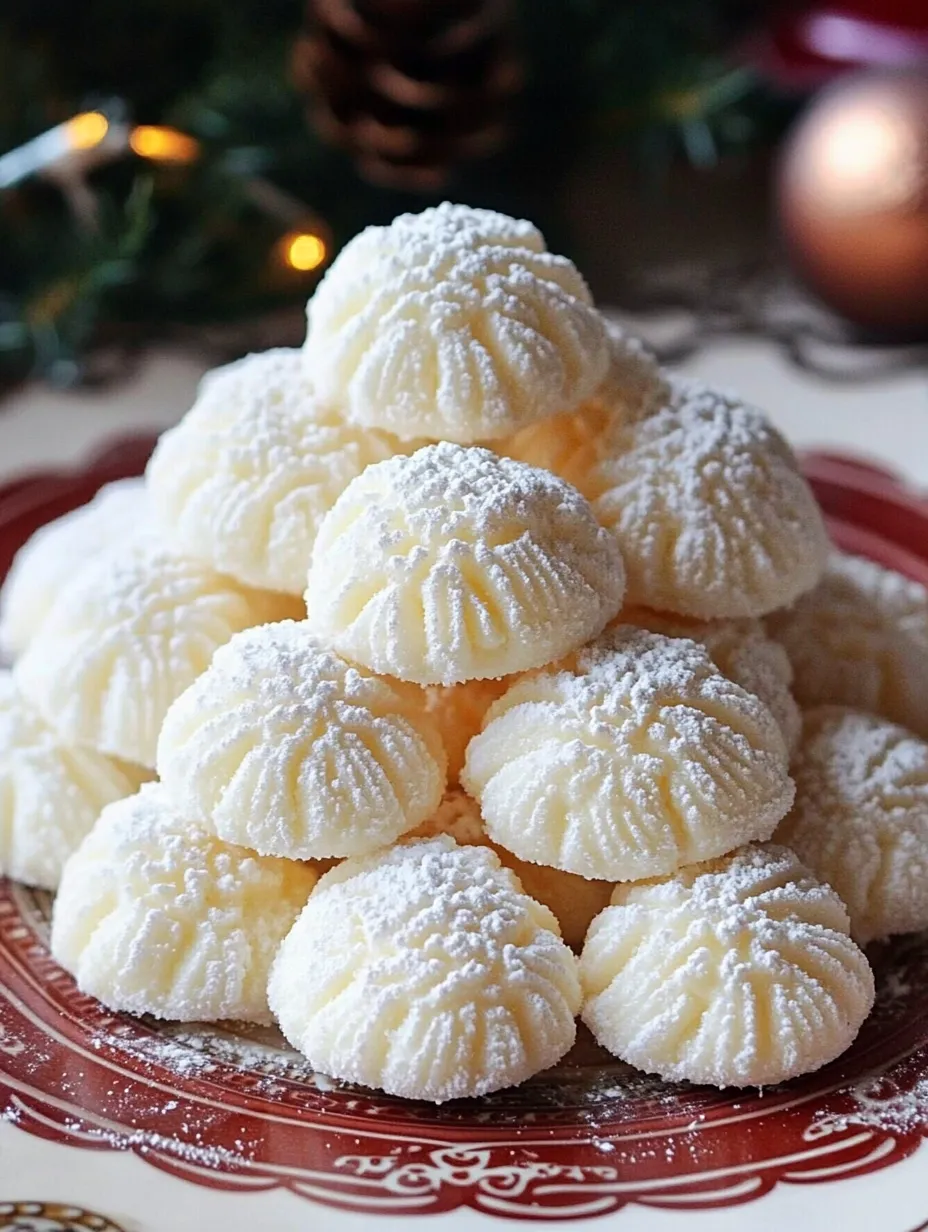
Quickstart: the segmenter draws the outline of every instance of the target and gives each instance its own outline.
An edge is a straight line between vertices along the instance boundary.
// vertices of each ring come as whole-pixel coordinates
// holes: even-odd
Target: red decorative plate
[[[252,1191],[280,1188],[327,1205],[369,1214],[422,1215],[467,1206],[487,1214],[544,1221],[605,1215],[631,1203],[680,1211],[747,1204],[779,1185],[815,1185],[881,1171],[913,1154],[928,1131],[928,936],[909,938],[873,953],[879,990],[876,1008],[851,1052],[808,1079],[760,1092],[732,1092],[660,1083],[613,1061],[584,1035],[564,1063],[517,1090],[440,1107],[402,1101],[316,1077],[273,1031],[249,1028],[173,1026],[111,1014],[79,992],[46,951],[49,896],[0,881],[0,1109],[26,1133],[85,1148],[131,1150],[155,1167],[207,1188]],[[864,464],[818,454],[805,462],[837,542],[928,583],[928,504],[902,488],[892,476]],[[86,500],[107,480],[141,471],[151,441],[132,441],[116,446],[82,472],[33,474],[0,490],[0,576],[17,548],[39,524]]]

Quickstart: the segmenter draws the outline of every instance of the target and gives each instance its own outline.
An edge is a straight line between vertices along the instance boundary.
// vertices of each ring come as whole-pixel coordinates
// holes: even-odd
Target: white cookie
[[[444,748],[413,690],[398,688],[355,667],[321,645],[304,623],[287,622],[247,630],[217,651],[208,670],[170,707],[160,736],[157,761],[160,778],[182,812],[207,826],[222,838],[267,854],[294,858],[335,857],[360,854],[388,844],[429,816],[439,804],[446,778]]]
[[[823,706],[806,712],[802,740],[793,768],[797,788],[794,806],[777,831],[777,840],[791,846],[808,866],[842,897],[850,915],[852,936],[861,944],[895,934],[928,929],[928,744],[897,725],[876,716],[841,707]]]
[[[223,843],[174,810],[162,788],[152,783],[135,796],[109,806],[64,869],[53,913],[51,951],[56,960],[75,977],[78,987],[112,1009],[182,1021],[236,1018],[261,1023],[269,1021],[266,991],[269,968],[281,941],[302,909],[318,877],[310,864],[258,856],[250,851]]]
[[[585,1000],[581,1017],[601,1044],[629,1064],[667,1079],[725,1086],[765,1086],[816,1070],[842,1053],[852,1043],[874,1000],[874,979],[864,954],[848,936],[849,918],[836,892],[816,879],[790,850],[772,845],[743,848],[720,860],[686,868],[667,879],[617,887],[612,904],[592,923],[580,961]]]
[[[347,418],[360,425],[384,429],[404,439],[423,437],[469,443],[510,435],[528,422],[575,408],[596,390],[608,365],[607,333],[584,281],[570,260],[548,253],[540,233],[530,225],[489,211],[448,204],[396,218],[388,227],[369,227],[341,250],[308,305],[309,330],[305,346],[307,370],[323,399],[344,407]]]
[[[243,628],[290,616],[299,605],[295,600],[247,589],[188,558],[182,558],[149,539],[111,552],[85,566],[60,592],[40,631],[15,666],[16,685],[65,741],[148,767],[154,767],[158,734],[170,704],[206,669],[215,650]]]
[[[468,679],[498,677],[550,662],[595,636],[620,607],[624,582],[622,561],[614,539],[597,524],[585,499],[555,476],[479,449],[443,443],[372,466],[347,487],[323,522],[316,541],[306,597],[312,629],[341,654],[376,671],[420,684],[454,684]]]
[[[766,635],[763,622],[751,618],[708,621],[697,621],[641,608],[629,607],[620,612],[619,621],[672,637],[689,637],[705,646],[715,664],[724,675],[761,699],[776,718],[790,754],[797,748],[802,724],[801,713],[791,691],[793,671],[789,658],[782,646]]]
[[[0,875],[50,890],[56,889],[64,862],[90,830],[105,805],[136,792],[149,775],[140,768],[120,763],[90,750],[66,745],[17,691],[9,673],[0,671]]]
[[[461,782],[479,802],[490,837],[523,859],[602,880],[631,880],[668,873],[684,864],[718,856],[747,841],[769,838],[793,800],[786,745],[774,718],[760,700],[722,675],[701,645],[620,625],[576,656],[576,670],[546,670],[519,680],[488,712],[482,732],[471,741]]]
[[[766,619],[769,632],[784,646],[794,667],[794,692],[801,705],[840,704],[880,714],[928,739],[928,591],[924,586],[866,559],[833,552],[819,584],[787,610],[773,613]]]
[[[321,519],[347,484],[368,465],[402,450],[400,442],[384,433],[350,426],[315,397],[303,373],[301,351],[280,349],[252,356],[214,375],[180,425],[163,435],[148,466],[147,479],[153,507],[172,546],[247,585],[299,595],[304,591],[312,548]]]
[[[677,381],[671,402],[658,412],[615,430],[612,455],[596,467],[594,509],[601,522],[617,535],[628,570],[628,603],[703,619],[759,616],[788,604],[819,581],[829,547],[821,513],[788,445],[760,413],[729,396],[694,382]]]
[[[446,836],[404,844],[370,856],[348,860],[324,876],[281,948],[270,977],[268,999],[285,1036],[320,1072],[402,1096],[437,1102],[482,1094],[519,1083],[560,1059],[574,1043],[580,992],[574,956],[557,935],[557,923],[548,911],[522,892],[516,879],[487,847],[460,847]]]

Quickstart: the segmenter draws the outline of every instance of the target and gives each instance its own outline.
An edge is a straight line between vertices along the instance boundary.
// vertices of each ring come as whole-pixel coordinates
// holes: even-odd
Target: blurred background
[[[923,0],[848,0],[809,4],[708,0],[232,0],[4,0],[0,17],[0,381],[92,386],[124,376],[152,343],[194,348],[213,363],[250,348],[300,342],[304,302],[342,244],[361,227],[449,198],[530,217],[541,225],[551,246],[577,259],[599,300],[634,322],[667,360],[684,359],[710,338],[753,334],[772,339],[790,363],[841,380],[925,361],[928,329],[928,4]]]

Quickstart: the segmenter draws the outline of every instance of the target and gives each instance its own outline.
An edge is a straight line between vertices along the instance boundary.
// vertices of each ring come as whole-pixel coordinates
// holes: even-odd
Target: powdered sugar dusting
[[[201,822],[221,837],[267,854],[304,859],[356,855],[390,843],[428,817],[439,803],[445,783],[445,754],[440,738],[427,721],[421,692],[397,689],[346,662],[312,635],[306,623],[285,622],[240,633],[216,653],[211,666],[169,710],[159,740],[158,767],[163,783],[184,815]]]
[[[676,382],[671,404],[635,423],[617,429],[614,455],[600,464],[596,476],[596,516],[617,535],[627,564],[629,602],[700,618],[758,616],[789,603],[817,582],[827,555],[827,539],[821,514],[787,444],[760,413],[727,396],[693,382]]]
[[[305,347],[307,370],[323,397],[342,401],[353,422],[383,427],[405,438],[424,436],[468,442],[505,436],[529,421],[571,409],[594,392],[609,363],[605,328],[583,280],[570,261],[544,251],[543,237],[531,226],[490,212],[447,206],[399,218],[387,228],[369,228],[341,251],[308,306],[309,330]]]
[[[126,479],[104,486],[91,502],[41,527],[18,552],[0,589],[0,653],[12,659],[24,650],[53,605],[61,589],[66,586],[80,567],[114,546],[137,537],[148,529],[149,517],[148,500],[141,479]]]
[[[778,723],[789,751],[793,752],[798,744],[802,721],[798,706],[791,692],[793,672],[788,656],[781,645],[766,636],[763,624],[755,619],[697,621],[655,612],[649,609],[629,607],[620,612],[619,621],[672,637],[690,638],[704,645],[721,672],[765,703]]]
[[[897,933],[916,931],[928,927],[928,745],[902,728],[876,716],[844,708],[823,706],[806,712],[802,741],[793,769],[797,786],[796,803],[778,833],[821,877],[829,882],[846,902],[851,918],[853,935],[862,943]]]
[[[783,644],[794,666],[796,696],[805,707],[830,702],[875,712],[928,737],[928,593],[924,586],[866,559],[833,552],[819,585],[788,610],[767,617],[771,634]]]
[[[337,1077],[375,1086],[394,1094],[440,1102],[511,1086],[554,1063],[573,1044],[579,997],[575,958],[557,936],[557,925],[547,909],[520,892],[518,882],[486,847],[458,847],[449,837],[407,843],[375,856],[346,861],[324,877],[282,947],[271,974],[269,999],[286,1037],[318,1068]]]
[[[89,749],[67,745],[20,695],[8,672],[0,670],[0,873],[32,885],[56,889],[63,864],[92,827],[104,805],[134,793],[148,776],[144,770],[117,762]]]
[[[595,878],[624,881],[670,872],[682,864],[723,854],[741,842],[769,838],[794,796],[783,738],[769,710],[755,697],[722,675],[701,645],[686,639],[672,639],[621,625],[576,655],[574,670],[545,670],[518,681],[490,710],[481,733],[470,742],[462,783],[479,800],[490,836],[525,859]]]
[[[137,764],[154,767],[158,733],[169,704],[206,668],[214,651],[240,629],[292,615],[299,602],[281,596],[249,590],[194,561],[177,555],[151,537],[112,551],[88,565],[61,591],[40,632],[13,669],[17,686],[64,739]]]
[[[684,869],[666,880],[617,887],[610,907],[592,923],[580,962],[585,997],[583,1018],[601,1044],[636,1066],[669,1079],[739,1086],[775,1083],[820,1067],[848,1048],[875,999],[873,976],[866,959],[847,934],[849,922],[844,906],[831,888],[816,881],[789,849],[775,846],[743,848],[722,859]]]
[[[404,447],[387,433],[350,426],[314,395],[302,371],[300,352],[293,350],[256,355],[215,377],[179,426],[162,436],[147,470],[148,487],[162,526],[174,547],[247,584],[297,595],[304,591],[313,542],[321,519],[347,484],[371,463],[385,459]]]
[[[237,1017],[260,1022],[268,1020],[266,989],[268,969],[279,944],[308,897],[318,877],[310,865],[268,858],[220,842],[173,809],[161,785],[148,785],[137,795],[104,808],[97,824],[65,867],[53,915],[51,949],[57,961],[74,975],[79,987],[111,1008],[183,1021]]]
[[[442,443],[370,467],[346,489],[324,521],[316,541],[307,594],[310,624],[319,635],[348,657],[378,671],[422,684],[453,684],[467,679],[501,676],[549,662],[594,636],[619,607],[623,584],[622,559],[613,539],[597,525],[589,506],[576,491],[554,476],[480,449]]]

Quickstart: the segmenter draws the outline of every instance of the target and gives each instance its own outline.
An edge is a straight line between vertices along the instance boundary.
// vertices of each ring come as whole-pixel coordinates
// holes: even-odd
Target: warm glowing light
[[[106,136],[110,126],[107,117],[99,112],[89,112],[79,114],[68,121],[66,127],[69,144],[73,149],[82,150],[90,149],[100,144]]]
[[[888,102],[865,97],[834,116],[818,135],[817,190],[828,203],[833,203],[844,214],[902,207],[917,197],[921,185],[920,137],[906,113]]]
[[[130,147],[134,153],[142,157],[157,161],[183,163],[194,161],[199,156],[200,148],[199,143],[193,138],[173,128],[153,126],[137,126],[132,131],[129,138]]]
[[[282,245],[285,261],[292,268],[298,271],[307,272],[317,268],[326,260],[326,245],[319,235],[308,233],[295,233],[285,237]]]

